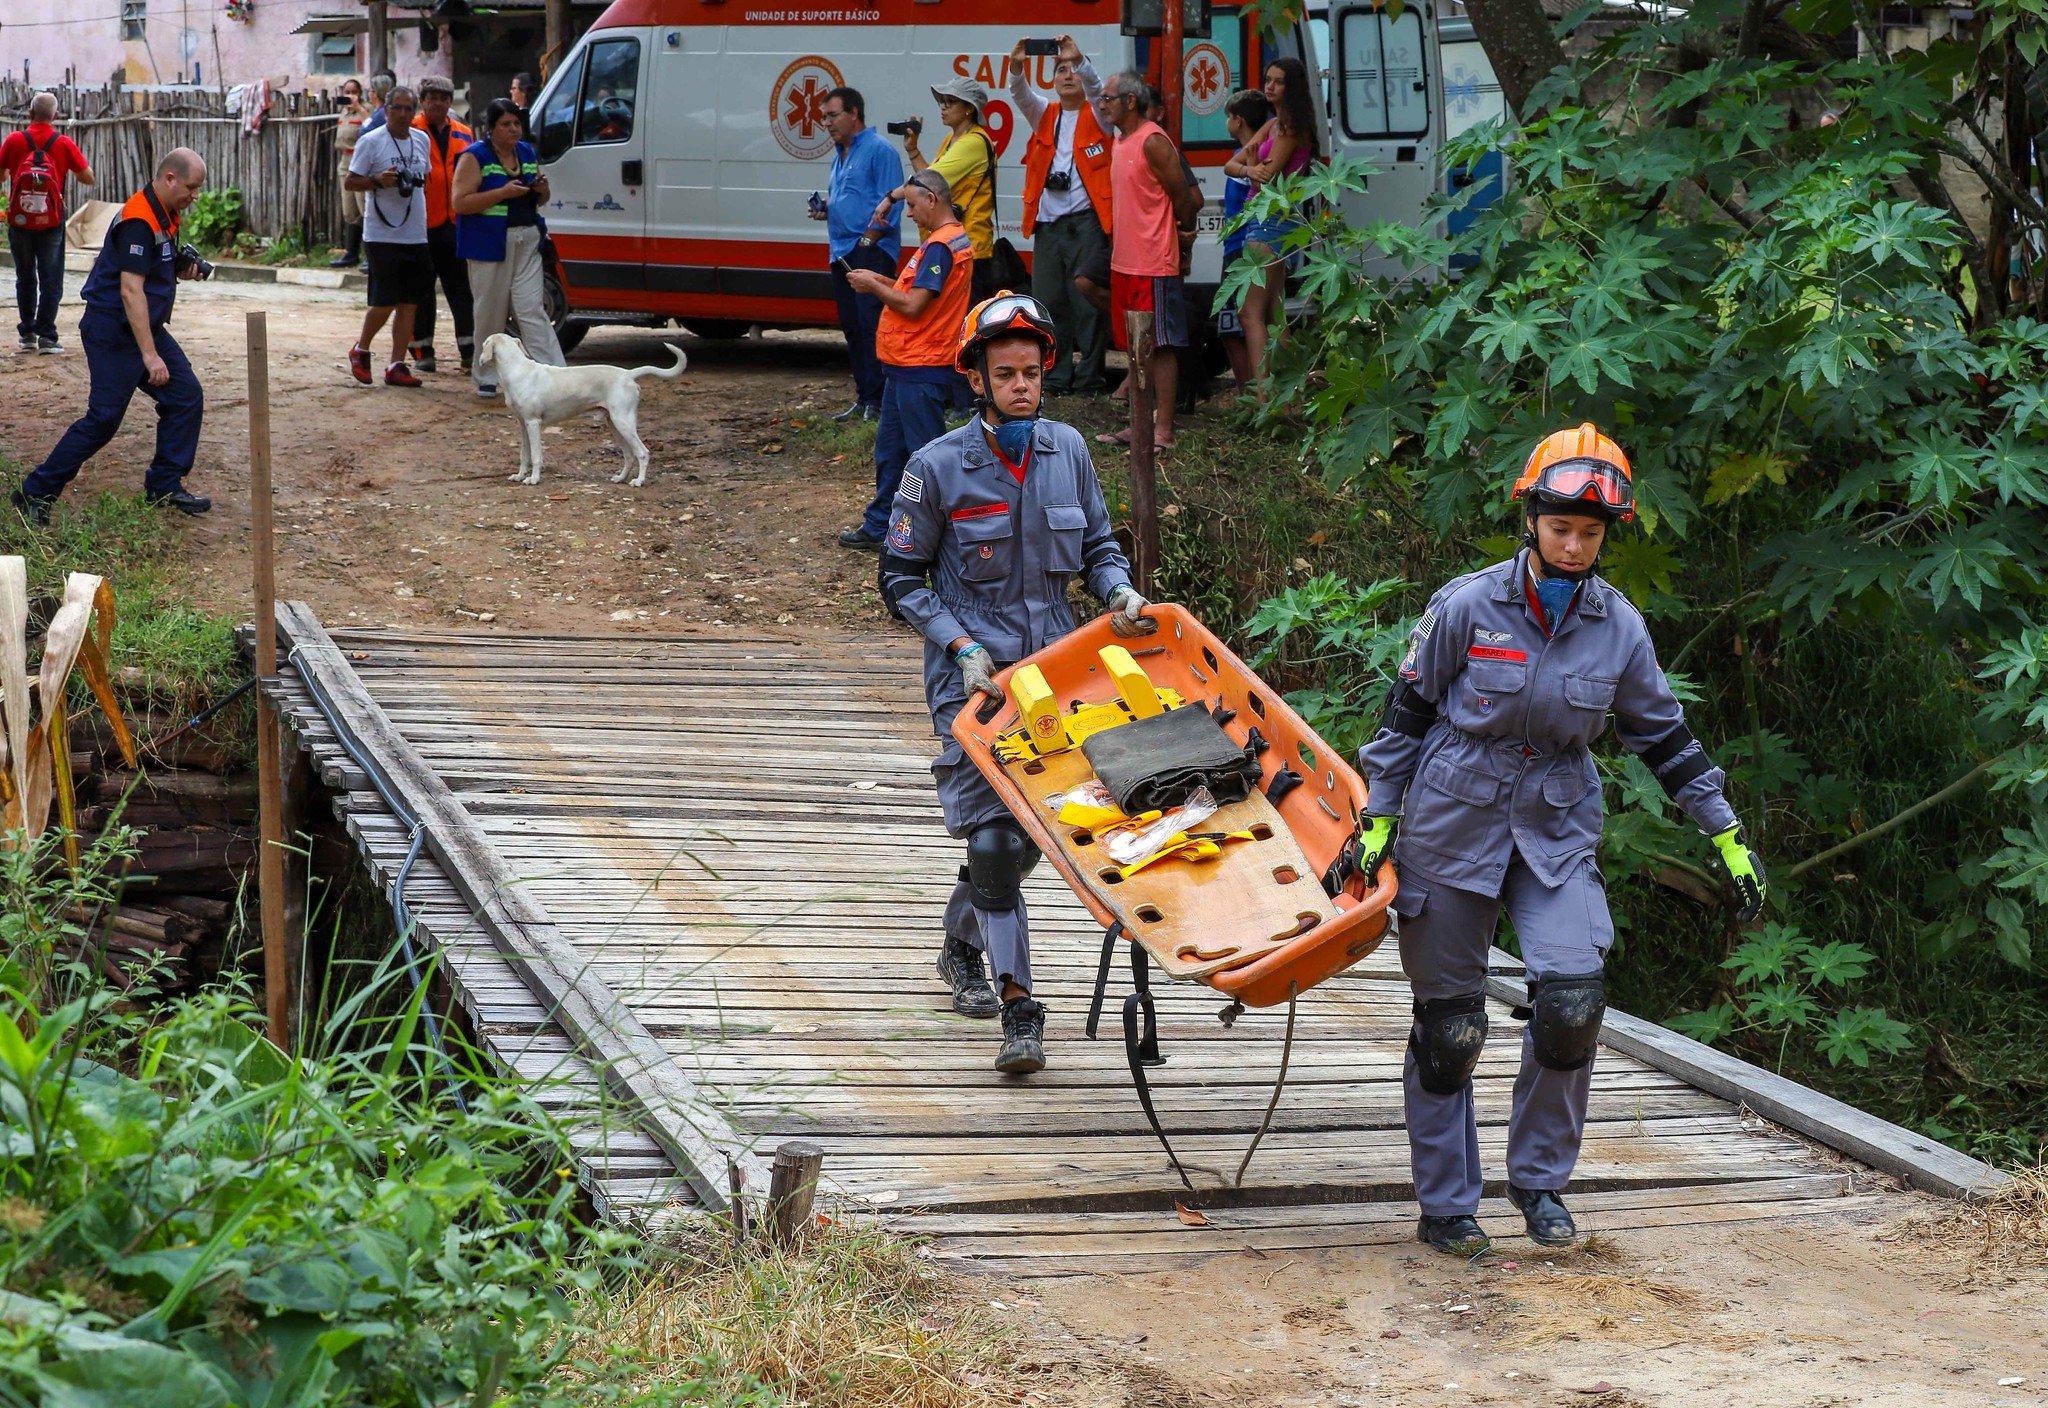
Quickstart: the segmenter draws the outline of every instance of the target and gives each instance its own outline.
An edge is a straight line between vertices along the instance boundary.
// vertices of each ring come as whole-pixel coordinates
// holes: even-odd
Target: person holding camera
[[[828,253],[839,323],[846,341],[856,387],[856,403],[833,417],[834,421],[874,420],[879,416],[883,390],[882,370],[875,358],[875,337],[882,306],[874,295],[855,292],[847,276],[863,268],[892,279],[900,261],[900,219],[871,220],[870,213],[876,202],[903,182],[902,160],[880,135],[865,125],[864,99],[857,89],[841,86],[827,92],[820,112],[836,146],[826,197],[812,196],[810,217],[827,223]]]
[[[1021,232],[1034,241],[1032,292],[1050,312],[1057,333],[1054,365],[1046,373],[1044,391],[1056,395],[1101,389],[1109,330],[1103,315],[1075,288],[1075,276],[1108,258],[1108,237],[1113,227],[1111,177],[1114,132],[1098,113],[1102,82],[1070,34],[1055,40],[1020,39],[1010,59],[1010,91],[1019,119],[1032,130],[1026,151]],[[1030,59],[1042,54],[1047,46],[1054,46],[1053,88],[1058,101],[1048,102],[1030,82]]]
[[[133,394],[139,389],[157,404],[156,449],[144,480],[146,501],[196,515],[210,510],[210,500],[190,493],[182,484],[195,459],[203,413],[203,392],[187,358],[167,330],[179,279],[205,279],[212,270],[191,245],[178,242],[180,219],[206,181],[206,164],[195,151],[178,147],[162,159],[151,182],[124,203],[80,292],[85,309],[79,328],[91,378],[87,409],[11,496],[13,504],[33,525],[46,525],[56,499],[86,461],[117,434]]]
[[[903,136],[904,152],[914,173],[930,169],[945,179],[970,240],[975,264],[970,288],[976,301],[993,295],[995,144],[980,119],[989,99],[985,87],[969,78],[957,77],[930,89],[948,133],[934,158],[928,162],[919,148],[923,122],[915,117],[887,125],[887,132]],[[886,200],[873,211],[877,223],[888,219],[890,201]]]
[[[402,86],[393,88],[384,101],[385,123],[361,135],[349,169],[347,188],[366,193],[364,241],[370,267],[367,311],[359,338],[349,354],[349,370],[360,384],[373,385],[371,345],[388,320],[392,329],[392,357],[382,377],[387,386],[418,387],[421,383],[407,362],[418,306],[433,297],[434,268],[430,252],[424,187],[430,166],[430,137],[412,125],[418,106],[414,90]]]

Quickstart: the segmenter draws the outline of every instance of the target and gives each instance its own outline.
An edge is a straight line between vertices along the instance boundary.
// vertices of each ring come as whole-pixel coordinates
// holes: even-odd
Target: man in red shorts
[[[1150,86],[1134,69],[1113,75],[1105,86],[1102,106],[1118,132],[1111,173],[1115,218],[1111,254],[1111,328],[1118,347],[1127,350],[1126,311],[1153,311],[1155,348],[1149,364],[1155,390],[1155,445],[1162,450],[1175,444],[1175,410],[1178,390],[1174,349],[1189,345],[1181,289],[1181,230],[1193,228],[1202,199],[1186,178],[1180,155],[1165,131],[1149,118]]]

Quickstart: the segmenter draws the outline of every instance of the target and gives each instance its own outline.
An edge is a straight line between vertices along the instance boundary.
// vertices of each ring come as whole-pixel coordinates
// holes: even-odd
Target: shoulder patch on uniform
[[[913,530],[911,516],[907,513],[903,513],[897,518],[887,538],[887,545],[897,552],[908,553],[914,550]]]
[[[922,480],[917,474],[906,471],[902,478],[899,491],[902,498],[909,502],[916,503],[921,502],[922,492]]]

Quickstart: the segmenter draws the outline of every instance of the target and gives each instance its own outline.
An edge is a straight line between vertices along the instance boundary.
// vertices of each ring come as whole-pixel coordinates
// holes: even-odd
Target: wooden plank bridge
[[[757,1195],[766,1187],[759,1154],[794,1136],[826,1149],[823,1197],[935,1237],[942,1254],[1019,1272],[1139,1268],[1204,1254],[1404,1242],[1415,1218],[1402,1123],[1400,1067],[1410,1017],[1394,944],[1302,999],[1286,1090],[1241,1188],[1229,1180],[1266,1107],[1282,1051],[1280,1013],[1256,1010],[1224,1028],[1217,994],[1198,986],[1157,987],[1167,1063],[1154,1076],[1161,1113],[1201,1192],[1189,1200],[1146,1128],[1128,1079],[1112,1001],[1100,1042],[1081,1035],[1102,934],[1048,866],[1027,883],[1041,998],[1049,1005],[1048,1071],[1021,1082],[993,1072],[994,1028],[953,1015],[933,968],[943,903],[961,852],[943,831],[927,765],[935,748],[920,692],[916,642],[902,634],[816,643],[634,637],[608,639],[324,629],[301,604],[279,608],[286,667],[266,683],[381,887],[389,887],[418,836],[426,844],[404,887],[416,927],[485,1050],[572,1119],[584,1183],[607,1215],[641,1218],[722,1199],[732,1155]],[[1878,1213],[1897,1199],[1864,1163],[1931,1192],[1976,1193],[1999,1180],[1987,1166],[1623,1014],[1609,1013],[1573,1206],[1591,1229]],[[1501,1001],[1476,1083],[1482,1150],[1499,1171],[1520,1031]],[[1209,1226],[1187,1227],[1171,1211],[1176,1194],[1207,1209]]]

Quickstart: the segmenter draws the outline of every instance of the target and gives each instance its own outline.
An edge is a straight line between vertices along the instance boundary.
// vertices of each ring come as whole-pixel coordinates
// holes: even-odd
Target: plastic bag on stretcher
[[[955,740],[1098,922],[1144,947],[1168,977],[1201,982],[1251,1007],[1276,1005],[1359,962],[1376,948],[1388,929],[1388,910],[1397,887],[1391,864],[1366,877],[1349,864],[1367,789],[1355,770],[1219,639],[1182,607],[1161,602],[1144,609],[1161,626],[1132,657],[1156,688],[1214,713],[1233,743],[1246,745],[1255,727],[1267,746],[1257,752],[1262,774],[1251,797],[1220,809],[1217,824],[1227,830],[1266,828],[1282,845],[1262,840],[1243,841],[1202,867],[1155,865],[1136,878],[1119,874],[1095,828],[1114,834],[1113,818],[1089,824],[1059,817],[1056,802],[1080,803],[1092,778],[1079,752],[1004,762],[996,745],[1023,722],[1008,699],[960,710],[952,729]],[[1036,665],[1065,714],[1116,702],[1120,691],[1100,652],[1120,644],[1104,614],[996,676],[1001,686],[1023,665]],[[1264,891],[1259,905],[1241,903],[1251,891]]]

